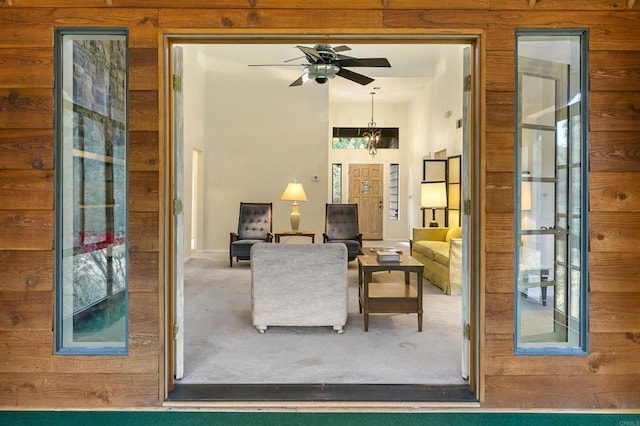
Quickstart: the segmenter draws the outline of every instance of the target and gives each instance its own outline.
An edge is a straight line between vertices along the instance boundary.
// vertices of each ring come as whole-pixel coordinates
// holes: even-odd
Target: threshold
[[[174,383],[174,387],[166,402],[333,402],[428,403],[478,403],[468,385],[431,385],[409,384],[182,384]]]

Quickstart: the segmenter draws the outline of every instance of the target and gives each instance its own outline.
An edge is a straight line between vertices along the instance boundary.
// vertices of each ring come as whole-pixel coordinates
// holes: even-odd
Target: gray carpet
[[[185,262],[185,376],[179,383],[235,384],[288,383],[311,384],[323,383],[330,384],[465,384],[460,374],[461,354],[461,296],[447,296],[427,283],[425,287],[423,332],[417,332],[417,314],[370,314],[369,332],[364,332],[362,315],[358,313],[357,291],[357,261],[349,262],[349,315],[344,334],[338,335],[329,327],[270,327],[265,335],[258,334],[251,321],[250,263],[246,262],[235,263],[233,268],[229,267],[227,253],[209,253],[194,255]],[[376,280],[401,282],[404,276],[385,272],[374,275]]]

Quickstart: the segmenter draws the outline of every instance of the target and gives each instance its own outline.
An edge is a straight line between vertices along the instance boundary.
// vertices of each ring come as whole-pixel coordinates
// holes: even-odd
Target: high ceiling
[[[447,67],[442,58],[446,58],[448,53],[461,51],[462,45],[442,44],[363,44],[350,42],[346,43],[351,49],[340,54],[358,58],[385,57],[390,61],[391,68],[354,67],[349,70],[375,78],[374,82],[364,86],[338,76],[327,83],[331,102],[361,102],[370,100],[373,88],[378,86],[376,102],[409,102],[441,66]],[[287,87],[303,73],[306,60],[295,44],[208,44],[199,46],[199,51],[206,59],[207,67],[218,72],[225,72],[229,75],[249,74],[258,79],[271,78],[281,80],[283,88],[290,90],[305,90],[305,86],[317,84],[311,81],[297,87]],[[251,65],[274,65],[265,67],[248,67]],[[314,42],[299,45],[313,47]],[[345,44],[337,43],[332,46]],[[288,61],[295,58],[300,59]]]

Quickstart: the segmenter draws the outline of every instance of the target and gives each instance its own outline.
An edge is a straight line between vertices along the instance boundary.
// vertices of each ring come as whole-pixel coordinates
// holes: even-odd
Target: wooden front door
[[[365,240],[383,240],[383,234],[383,164],[351,164],[349,167],[349,189],[348,202],[358,204],[359,225],[359,229]]]

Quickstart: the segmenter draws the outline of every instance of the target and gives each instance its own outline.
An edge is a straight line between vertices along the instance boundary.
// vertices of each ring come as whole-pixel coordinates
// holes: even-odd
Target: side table
[[[359,281],[359,302],[360,312],[364,314],[364,331],[368,331],[369,313],[416,313],[418,321],[418,331],[422,332],[423,310],[423,264],[408,255],[403,254],[399,262],[378,262],[376,255],[358,255]],[[380,283],[372,282],[372,273],[381,271],[403,271],[405,283]],[[409,278],[411,272],[417,274],[416,288],[411,287]]]
[[[295,232],[291,231],[282,231],[274,233],[274,239],[275,243],[280,243],[280,237],[300,236],[307,237],[311,238],[311,242],[315,244],[315,232],[311,231],[299,231]]]

